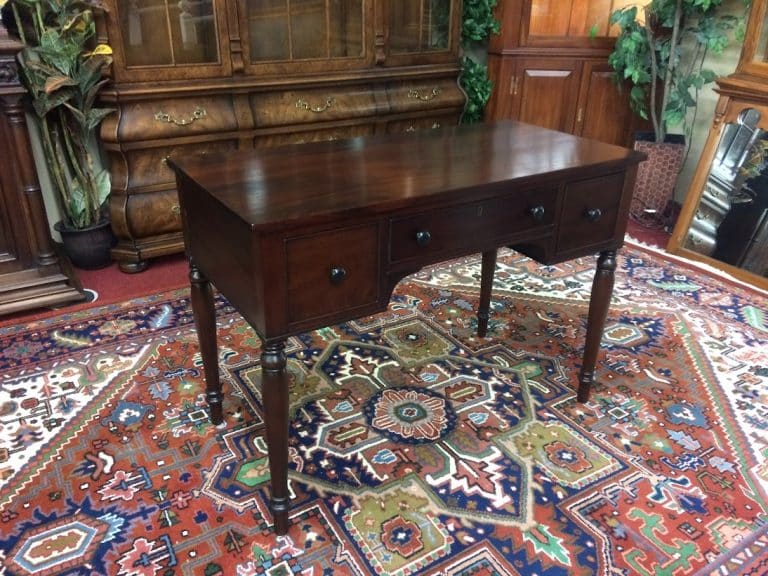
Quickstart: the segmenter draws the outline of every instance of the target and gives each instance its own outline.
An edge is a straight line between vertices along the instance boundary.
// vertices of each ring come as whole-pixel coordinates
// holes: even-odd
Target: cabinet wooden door
[[[607,63],[598,61],[584,61],[581,77],[581,86],[578,99],[574,134],[589,138],[620,145],[629,145],[631,128],[634,124],[634,118],[629,103],[628,88],[623,88],[616,82],[613,71]]]
[[[560,131],[572,132],[576,115],[576,103],[578,94],[581,65],[578,61],[569,59],[539,58],[524,58],[502,58],[492,63],[495,91],[491,115],[495,119],[512,119]]]

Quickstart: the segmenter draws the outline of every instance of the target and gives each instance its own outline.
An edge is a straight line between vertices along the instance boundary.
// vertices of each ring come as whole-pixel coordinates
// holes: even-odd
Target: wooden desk
[[[289,413],[285,347],[286,337],[385,310],[396,282],[425,265],[482,251],[482,276],[478,314],[480,336],[485,336],[497,247],[509,245],[540,262],[549,264],[600,251],[590,304],[585,348],[578,386],[578,400],[587,400],[613,286],[616,251],[622,244],[637,165],[645,156],[636,152],[524,124],[507,122],[493,125],[476,125],[410,135],[377,137],[169,160],[176,173],[190,267],[192,302],[206,376],[207,398],[214,424],[222,422],[222,394],[218,369],[215,318],[211,282],[239,311],[262,338],[262,392],[271,477],[271,506],[278,535],[287,531],[289,505],[287,471]]]

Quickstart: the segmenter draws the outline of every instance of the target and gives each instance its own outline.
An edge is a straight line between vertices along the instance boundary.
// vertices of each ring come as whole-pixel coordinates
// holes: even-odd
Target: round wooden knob
[[[529,213],[533,218],[534,220],[538,221],[542,221],[544,217],[545,213],[545,208],[541,205],[537,205],[529,209]]]
[[[592,222],[598,221],[602,216],[602,211],[598,208],[590,208],[585,211],[585,215],[588,220]]]
[[[346,269],[343,267],[332,267],[330,271],[330,279],[332,283],[337,284],[341,283],[346,277],[347,273]]]

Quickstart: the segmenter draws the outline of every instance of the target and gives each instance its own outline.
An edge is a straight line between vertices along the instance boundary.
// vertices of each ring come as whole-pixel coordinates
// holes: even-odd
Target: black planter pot
[[[92,226],[82,229],[74,229],[65,225],[63,221],[58,222],[53,226],[61,235],[64,251],[74,266],[84,269],[96,269],[103,268],[111,264],[110,250],[115,245],[116,240],[108,220],[104,220]]]

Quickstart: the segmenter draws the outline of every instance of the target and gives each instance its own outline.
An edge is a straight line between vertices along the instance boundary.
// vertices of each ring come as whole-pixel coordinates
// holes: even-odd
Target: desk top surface
[[[318,221],[331,215],[358,216],[396,209],[400,206],[423,203],[427,207],[437,194],[441,200],[470,193],[487,193],[509,184],[522,185],[548,178],[564,178],[571,172],[587,168],[618,169],[640,162],[645,156],[635,151],[517,122],[502,122],[494,124],[477,124],[411,134],[379,136],[280,147],[262,150],[249,150],[170,159],[169,165],[193,181],[255,230],[266,230],[292,222]]]

